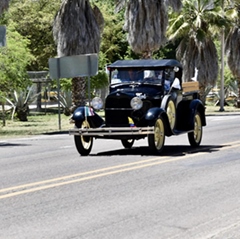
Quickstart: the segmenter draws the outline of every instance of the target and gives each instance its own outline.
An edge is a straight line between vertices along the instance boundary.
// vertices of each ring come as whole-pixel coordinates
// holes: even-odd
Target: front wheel
[[[194,120],[194,128],[193,132],[188,133],[188,138],[189,142],[192,147],[196,147],[200,145],[202,137],[203,132],[202,129],[202,124],[201,117],[198,111],[195,115]]]
[[[93,137],[78,135],[74,135],[74,139],[76,148],[80,155],[85,156],[89,155],[89,154],[91,151],[93,143]],[[89,124],[86,120],[84,121],[78,125],[78,128],[82,128],[82,129],[86,128],[90,128],[90,126]]]
[[[134,139],[130,139],[128,140],[126,139],[122,139],[121,142],[124,147],[124,148],[129,149],[131,149],[134,143]]]
[[[163,149],[165,141],[165,132],[163,119],[161,117],[157,119],[154,126],[154,134],[152,134],[148,135],[148,140],[149,148],[154,151],[158,153],[161,153]]]

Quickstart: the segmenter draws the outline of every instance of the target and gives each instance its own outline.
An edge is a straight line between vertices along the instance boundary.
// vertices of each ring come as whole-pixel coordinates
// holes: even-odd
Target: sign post
[[[60,79],[63,78],[85,77],[87,76],[88,78],[88,85],[89,105],[90,103],[90,76],[96,75],[98,72],[98,55],[96,54],[85,54],[83,55],[67,56],[63,57],[51,58],[49,60],[49,67],[50,77],[57,80],[58,89],[58,114],[59,130],[61,130],[61,126],[60,105]]]

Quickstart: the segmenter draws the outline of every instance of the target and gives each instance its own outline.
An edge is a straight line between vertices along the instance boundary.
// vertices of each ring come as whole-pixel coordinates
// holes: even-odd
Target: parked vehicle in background
[[[91,151],[94,138],[113,139],[120,140],[124,148],[131,148],[136,140],[148,138],[148,144],[153,153],[160,154],[164,147],[165,137],[187,133],[189,142],[191,146],[196,147],[200,145],[202,137],[202,127],[206,125],[205,112],[205,107],[199,98],[198,87],[198,82],[190,82],[182,83],[182,66],[177,60],[171,59],[165,59],[161,60],[120,60],[108,66],[109,74],[109,94],[103,103],[101,99],[97,97],[92,100],[91,107],[83,106],[76,109],[72,117],[75,127],[69,131],[70,135],[74,135],[75,144],[76,148],[80,155],[87,156]],[[100,117],[96,111],[104,107],[105,118]]]

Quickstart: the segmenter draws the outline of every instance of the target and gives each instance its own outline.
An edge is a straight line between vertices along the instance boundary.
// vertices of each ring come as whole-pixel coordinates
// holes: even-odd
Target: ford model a
[[[92,100],[91,107],[85,106],[77,108],[73,114],[72,119],[76,127],[70,130],[69,134],[74,135],[75,145],[80,155],[88,155],[91,151],[94,138],[111,139],[116,139],[121,141],[124,148],[131,148],[136,140],[147,138],[149,147],[153,153],[159,154],[163,149],[166,136],[178,135],[187,132],[190,145],[195,147],[200,145],[202,137],[202,126],[206,126],[205,113],[205,108],[199,98],[198,89],[198,82],[190,82],[182,83],[182,66],[178,61],[170,59],[162,60],[120,60],[108,66],[109,74],[109,93],[104,103],[97,97]],[[103,107],[104,109],[104,119],[95,112]]]

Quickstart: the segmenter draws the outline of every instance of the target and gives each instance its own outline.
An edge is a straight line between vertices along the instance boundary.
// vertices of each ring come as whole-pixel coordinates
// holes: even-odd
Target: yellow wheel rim
[[[159,150],[161,149],[164,143],[164,125],[162,120],[160,119],[158,119],[155,124],[154,134],[154,138],[156,149]]]
[[[168,103],[167,108],[167,113],[169,121],[170,126],[172,130],[174,129],[176,118],[176,111],[174,103],[171,99]]]
[[[201,119],[199,114],[197,114],[195,115],[194,126],[194,136],[195,142],[199,142],[201,140],[202,130]]]
[[[79,136],[81,137],[81,141],[84,148],[85,149],[87,150],[88,149],[91,147],[91,141],[90,137],[83,136]],[[90,128],[90,127],[89,123],[85,120],[86,121],[83,121],[81,128],[83,129]]]

